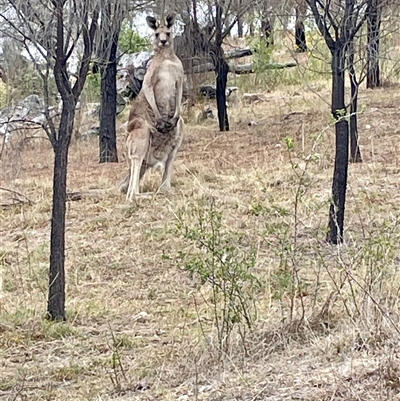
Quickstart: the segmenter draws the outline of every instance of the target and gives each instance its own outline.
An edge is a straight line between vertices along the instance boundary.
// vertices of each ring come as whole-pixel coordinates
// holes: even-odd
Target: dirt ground
[[[68,191],[102,190],[79,201],[68,201],[66,243],[67,323],[50,323],[44,317],[46,309],[53,152],[46,140],[36,140],[23,147],[9,147],[0,160],[0,187],[23,193],[32,203],[0,209],[0,400],[300,400],[400,400],[399,319],[399,248],[400,194],[399,134],[400,90],[394,85],[377,90],[360,90],[359,134],[363,163],[350,165],[346,215],[346,243],[338,248],[325,243],[334,156],[334,129],[329,112],[329,81],[312,84],[280,86],[273,91],[262,91],[265,100],[250,104],[241,99],[242,89],[229,107],[231,131],[218,133],[216,120],[197,121],[200,108],[185,111],[186,128],[184,142],[176,160],[172,194],[161,194],[129,204],[116,189],[126,170],[123,133],[119,138],[120,163],[98,165],[98,139],[78,140],[71,145],[68,184]],[[190,256],[195,247],[178,229],[182,225],[202,231],[192,213],[198,211],[206,198],[222,213],[222,232],[229,232],[242,256],[254,249],[256,254],[252,272],[262,283],[254,294],[257,315],[250,330],[233,329],[227,350],[220,352],[210,285],[203,284],[186,270],[182,255]],[[142,190],[156,191],[161,177],[159,172],[149,172],[143,180]],[[1,196],[9,198],[11,193],[1,190]]]

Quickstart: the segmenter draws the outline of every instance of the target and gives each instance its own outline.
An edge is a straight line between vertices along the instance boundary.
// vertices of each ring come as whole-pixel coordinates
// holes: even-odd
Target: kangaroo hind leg
[[[147,124],[145,124],[135,129],[128,135],[127,144],[128,156],[130,164],[130,171],[129,184],[126,197],[127,201],[132,201],[135,196],[139,195],[139,182],[142,175],[141,173],[143,162],[145,159],[149,150],[150,134]]]
[[[171,187],[171,179],[173,168],[174,162],[176,158],[177,153],[180,147],[182,140],[184,125],[182,117],[180,117],[177,125],[174,129],[174,133],[178,139],[176,144],[175,144],[167,158],[160,188],[160,192],[166,192],[170,191]]]

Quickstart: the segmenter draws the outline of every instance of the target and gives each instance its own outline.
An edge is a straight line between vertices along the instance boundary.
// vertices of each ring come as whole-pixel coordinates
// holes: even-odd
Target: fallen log
[[[283,69],[287,68],[296,67],[297,65],[297,63],[295,62],[290,62],[288,63],[281,64],[277,63],[267,64],[268,65],[264,66],[264,69]]]
[[[256,51],[249,48],[238,48],[226,52],[225,55],[227,59],[238,58],[240,58],[249,56],[253,55]]]
[[[1,187],[0,190],[0,208],[10,208],[13,206],[26,204],[30,206],[33,205],[33,201],[31,201],[28,197],[21,193],[10,189]]]
[[[230,72],[233,72],[238,75],[243,74],[256,73],[257,69],[256,65],[253,63],[250,63],[246,64],[230,65]],[[268,64],[264,66],[263,66],[262,70],[272,70],[289,68],[297,66],[297,63],[293,62],[282,64],[276,63]]]
[[[249,63],[247,64],[229,65],[229,69],[231,73],[232,72],[238,75],[245,74],[254,73],[255,71],[255,64],[253,63]]]
[[[193,74],[211,72],[215,70],[215,69],[214,65],[210,62],[207,63],[198,65],[197,65],[187,70],[187,74]]]
[[[102,198],[111,190],[101,189],[91,189],[93,190],[81,191],[71,192],[67,192],[66,200],[69,201],[78,201],[90,198],[91,199]]]
[[[247,64],[241,64],[235,65],[233,64],[229,64],[229,71],[238,75],[252,73],[256,72],[256,65],[253,63],[249,63]],[[212,63],[206,63],[199,65],[195,66],[187,71],[187,74],[193,74],[211,72],[215,70],[215,69]],[[263,70],[274,69],[282,69],[289,68],[297,66],[297,63],[293,62],[282,64],[274,63],[263,66]]]

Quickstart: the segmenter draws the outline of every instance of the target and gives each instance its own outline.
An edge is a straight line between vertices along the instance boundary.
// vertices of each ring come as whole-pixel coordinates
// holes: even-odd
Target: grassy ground
[[[219,133],[215,121],[196,122],[197,110],[186,111],[187,126],[183,145],[177,158],[172,193],[128,204],[115,188],[127,169],[123,159],[123,135],[119,139],[121,164],[103,165],[97,164],[97,140],[79,141],[71,145],[68,190],[106,189],[106,194],[68,203],[66,241],[67,301],[68,323],[58,325],[45,320],[52,183],[52,152],[46,141],[21,150],[9,150],[0,161],[0,186],[25,194],[34,204],[0,210],[0,399],[15,400],[396,400],[400,389],[399,333],[399,238],[400,232],[398,110],[400,95],[397,87],[361,92],[360,138],[363,163],[350,166],[346,218],[346,245],[335,248],[324,243],[333,165],[334,135],[328,105],[330,84],[321,80],[310,85],[279,85],[274,91],[264,92],[266,101],[251,105],[239,99],[230,106],[231,132]],[[251,273],[261,283],[256,289],[249,286],[250,278],[242,276],[235,284],[255,302],[257,313],[251,331],[238,322],[227,341],[219,341],[221,317],[213,305],[213,288],[185,270],[200,251],[195,270],[202,272],[223,265],[218,256],[223,255],[238,271]],[[146,176],[142,184],[143,190],[156,190],[161,176],[154,171]],[[197,248],[196,235],[207,240],[220,239],[213,251]],[[211,209],[222,216],[221,227],[216,229]],[[247,272],[246,264],[251,251],[257,255]],[[255,84],[245,77],[239,84],[249,88]],[[245,310],[252,311],[251,301]]]

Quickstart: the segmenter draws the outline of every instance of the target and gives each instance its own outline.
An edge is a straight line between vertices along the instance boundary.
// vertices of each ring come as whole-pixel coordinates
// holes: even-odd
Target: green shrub
[[[271,64],[271,56],[275,50],[274,46],[268,44],[266,40],[262,39],[259,39],[251,44],[255,51],[253,58],[255,66],[255,70],[258,72],[264,72],[268,69],[268,65]]]
[[[128,53],[135,53],[149,49],[151,44],[149,39],[141,36],[128,24],[124,24],[122,27],[119,38],[119,46],[122,51]]]
[[[198,291],[205,286],[209,289],[210,296],[205,299],[208,309],[212,316],[217,331],[219,351],[223,352],[227,351],[231,334],[236,327],[242,337],[247,329],[251,328],[255,317],[255,294],[260,287],[260,283],[253,273],[257,258],[256,248],[249,241],[244,232],[228,228],[223,222],[223,215],[213,200],[202,198],[193,204],[179,212],[178,234],[183,238],[185,248],[180,250],[178,254],[178,261],[183,264],[183,269],[190,273],[193,278],[198,280]]]

